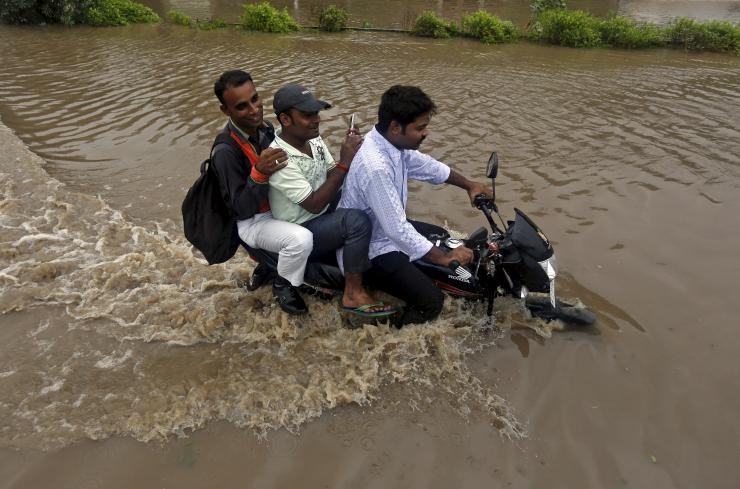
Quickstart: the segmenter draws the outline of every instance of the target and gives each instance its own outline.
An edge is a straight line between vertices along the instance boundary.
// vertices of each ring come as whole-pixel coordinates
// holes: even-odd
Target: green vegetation
[[[541,39],[552,44],[573,47],[596,47],[601,45],[601,40],[598,21],[588,13],[578,10],[573,11],[561,10],[546,10],[540,14],[538,21],[541,26]]]
[[[704,23],[700,23],[692,19],[680,18],[672,21],[664,30],[665,42],[669,45],[680,47],[687,50],[706,50],[730,53],[736,55],[740,55],[740,25],[734,25],[728,22],[720,21],[712,21]]]
[[[320,12],[319,19],[319,29],[323,31],[332,32],[336,32],[345,30],[347,26],[348,14],[344,9],[337,7],[333,5],[329,5]]]
[[[367,20],[363,20],[361,27],[364,29],[368,29],[373,27],[372,23],[371,22]]]
[[[95,0],[93,4],[87,11],[85,17],[85,23],[92,26],[116,26],[127,25],[133,23],[151,23],[160,21],[159,16],[150,8],[130,0]]]
[[[453,22],[444,20],[432,11],[424,11],[416,19],[413,27],[411,33],[416,36],[425,37],[444,38],[448,38],[457,34],[457,27]]]
[[[531,0],[533,17],[523,34],[512,22],[501,19],[483,10],[462,16],[459,27],[455,22],[443,18],[432,11],[423,11],[414,21],[410,34],[423,37],[446,38],[460,35],[477,39],[487,44],[511,42],[523,38],[536,42],[544,42],[564,46],[589,48],[607,46],[629,49],[657,47],[671,47],[689,50],[722,52],[740,57],[740,25],[724,21],[701,22],[687,18],[675,18],[665,27],[637,22],[625,17],[614,15],[599,19],[581,10],[566,10],[566,0]],[[131,0],[0,0],[0,22],[15,24],[49,24],[109,26],[157,22],[161,19],[149,8]],[[301,26],[289,14],[287,8],[279,10],[265,1],[261,3],[244,4],[239,26],[244,30],[283,33],[299,30]],[[347,29],[348,15],[344,9],[331,5],[321,11],[319,18],[319,30],[334,32]],[[203,30],[223,29],[229,25],[222,19],[200,21],[172,9],[166,16],[170,22]],[[371,22],[364,20],[361,27],[372,28]],[[414,16],[407,11],[408,26]]]
[[[185,14],[181,12],[174,10],[170,10],[167,14],[167,18],[173,23],[178,25],[187,26],[193,26],[194,24],[192,17]]]
[[[447,38],[459,35],[475,38],[489,44],[511,42],[524,37],[531,41],[578,48],[591,48],[607,46],[628,49],[659,47],[676,47],[688,50],[705,50],[740,55],[740,26],[724,21],[699,22],[688,18],[673,19],[665,28],[647,23],[640,23],[622,16],[610,15],[605,18],[597,18],[586,12],[578,10],[566,10],[566,0],[532,0],[533,19],[523,34],[513,23],[501,19],[483,10],[463,16],[459,30],[454,22],[442,18],[432,11],[426,11],[417,17],[411,33],[417,36],[440,38]]]
[[[630,49],[669,46],[679,47],[688,50],[697,50],[714,51],[740,55],[740,26],[721,21],[713,21],[702,23],[692,19],[684,18],[675,19],[662,29],[654,24],[639,23],[625,17],[611,15],[605,19],[598,19],[583,11],[559,10],[548,10],[541,13],[536,23],[530,28],[529,35],[530,40],[541,40],[549,43],[573,47],[589,47],[610,46]]]
[[[0,6],[0,21],[16,24],[35,24],[42,23],[72,25],[77,24],[86,24],[94,26],[113,26],[126,25],[132,23],[146,23],[157,22],[161,19],[155,12],[145,6],[130,0],[3,0]]]
[[[0,5],[0,21],[12,24],[38,24],[42,23],[71,25],[82,22],[86,11],[92,3],[90,0],[1,0]]]
[[[606,45],[622,48],[644,48],[660,46],[663,44],[663,37],[660,29],[656,25],[638,23],[626,17],[618,16],[613,15],[601,20],[598,27],[600,32],[601,42]]]
[[[478,39],[487,44],[512,42],[522,36],[519,31],[512,22],[502,20],[497,17],[492,15],[485,11],[481,10],[478,12],[462,17],[461,24],[461,34]]]
[[[229,24],[224,19],[218,18],[207,20],[197,20],[181,12],[174,10],[170,10],[167,15],[169,21],[175,24],[185,26],[198,28],[200,30],[205,30],[207,31],[227,28]]]
[[[240,19],[242,28],[251,31],[257,31],[277,33],[285,33],[299,30],[300,26],[289,14],[286,7],[279,11],[267,2],[263,2],[258,4],[243,4],[243,13]]]
[[[550,10],[562,10],[566,9],[566,0],[532,0],[530,5],[534,19],[537,19],[542,12]]]

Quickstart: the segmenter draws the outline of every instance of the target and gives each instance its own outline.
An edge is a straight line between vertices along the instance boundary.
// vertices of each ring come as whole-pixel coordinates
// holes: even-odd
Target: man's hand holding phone
[[[363,141],[363,138],[360,133],[355,124],[355,114],[353,113],[350,118],[348,128],[344,142],[342,144],[340,151],[340,161],[343,167],[349,168],[350,165],[354,156],[359,149]]]

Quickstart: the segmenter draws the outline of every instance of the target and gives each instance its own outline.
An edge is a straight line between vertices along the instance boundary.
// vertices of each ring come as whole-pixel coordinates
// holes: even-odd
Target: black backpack
[[[209,264],[223,263],[234,256],[241,242],[238,235],[236,223],[231,210],[224,201],[220,189],[219,179],[211,164],[211,158],[214,153],[214,148],[220,144],[226,144],[233,147],[232,139],[227,132],[222,132],[217,136],[208,158],[200,165],[200,175],[187,193],[181,207],[183,219],[184,233],[189,242],[203,254]],[[240,148],[235,150],[241,152]]]

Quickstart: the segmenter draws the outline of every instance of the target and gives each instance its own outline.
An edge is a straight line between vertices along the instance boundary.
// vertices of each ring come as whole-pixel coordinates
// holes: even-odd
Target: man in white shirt
[[[455,260],[464,266],[473,260],[473,251],[465,247],[458,247],[446,253],[420,234],[407,219],[406,212],[409,179],[429,182],[435,184],[448,183],[467,190],[472,203],[474,196],[482,194],[492,197],[491,189],[486,185],[469,180],[446,165],[417,150],[428,133],[427,127],[437,107],[419,87],[395,85],[384,93],[379,108],[378,124],[365,138],[354,158],[344,186],[338,207],[361,210],[367,214],[372,224],[372,237],[369,250],[374,281],[382,289],[406,302],[407,306],[400,320],[400,325],[428,321],[437,317],[443,306],[443,294],[412,262],[422,258],[437,265],[448,266]]]
[[[310,257],[318,257],[335,253],[337,249],[343,248],[342,266],[345,277],[345,286],[342,304],[345,310],[364,316],[379,317],[395,313],[394,308],[377,301],[365,289],[362,283],[363,273],[370,268],[368,250],[371,234],[370,221],[363,212],[352,209],[339,209],[329,213],[330,205],[337,197],[353,157],[363,140],[356,131],[350,129],[340,150],[340,162],[335,162],[319,134],[320,115],[318,111],[331,107],[327,102],[316,99],[309,90],[299,85],[287,85],[276,91],[273,106],[282,130],[275,138],[271,146],[283,150],[288,158],[286,167],[270,176],[269,202],[273,215],[278,219],[302,225],[313,233],[313,250]]]

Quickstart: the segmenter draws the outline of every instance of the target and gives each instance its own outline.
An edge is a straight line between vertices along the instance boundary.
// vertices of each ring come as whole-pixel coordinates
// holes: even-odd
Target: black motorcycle
[[[470,299],[487,301],[487,314],[492,325],[493,304],[496,297],[505,296],[521,298],[531,315],[548,321],[556,319],[574,325],[592,325],[595,321],[595,315],[587,309],[557,299],[555,293],[555,282],[557,267],[553,248],[545,235],[529,217],[516,207],[514,220],[504,223],[499,214],[495,201],[495,181],[498,171],[498,158],[495,151],[488,161],[486,174],[492,181],[493,199],[482,194],[474,197],[474,204],[484,215],[490,227],[490,232],[483,226],[463,239],[454,238],[442,227],[411,221],[416,229],[441,249],[448,251],[460,246],[466,246],[474,251],[474,260],[464,267],[454,261],[450,267],[441,266],[420,259],[414,263],[443,291],[450,295]],[[344,287],[343,277],[334,257],[330,256],[323,261],[309,261],[304,278],[309,292],[314,292],[321,296],[338,294]],[[250,256],[274,273],[277,266],[277,254],[247,247]],[[499,227],[493,219],[492,212],[497,215],[503,228]],[[545,296],[531,293],[550,293]]]

